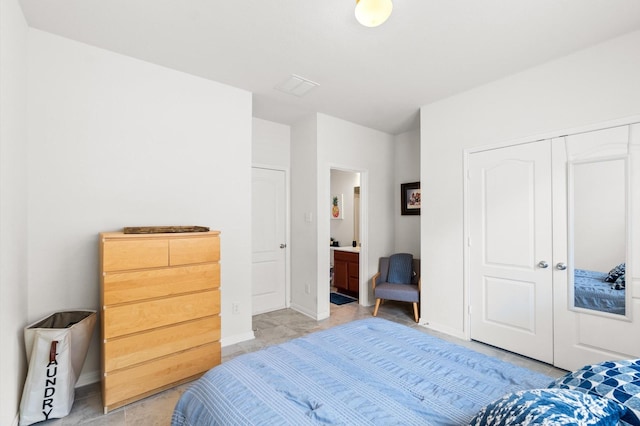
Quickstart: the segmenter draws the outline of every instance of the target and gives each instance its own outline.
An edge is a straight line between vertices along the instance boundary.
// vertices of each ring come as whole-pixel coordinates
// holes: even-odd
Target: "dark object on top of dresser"
[[[209,227],[195,226],[156,226],[154,227],[125,227],[123,231],[125,235],[126,234],[144,234],[167,233],[175,233],[198,232],[207,232],[211,229]]]

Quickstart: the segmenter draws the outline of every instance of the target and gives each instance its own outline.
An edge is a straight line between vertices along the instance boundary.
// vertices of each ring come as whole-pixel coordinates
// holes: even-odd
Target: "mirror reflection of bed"
[[[624,158],[614,157],[602,159],[575,162],[570,165],[570,181],[569,186],[571,218],[573,233],[573,271],[574,307],[612,314],[625,315],[626,294],[625,289],[626,231],[626,162]]]

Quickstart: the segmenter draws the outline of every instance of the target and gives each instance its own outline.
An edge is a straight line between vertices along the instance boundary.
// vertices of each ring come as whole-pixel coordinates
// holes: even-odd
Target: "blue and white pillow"
[[[626,288],[625,277],[625,273],[620,274],[613,284],[611,284],[611,288],[617,290],[622,290]]]
[[[610,400],[578,391],[565,389],[533,389],[508,394],[486,406],[472,420],[469,426],[536,425],[579,425],[618,426],[621,417],[628,409],[622,405]]]
[[[586,366],[557,379],[550,384],[549,388],[555,388],[576,390],[596,396],[603,397],[624,404],[629,410],[621,419],[632,425],[640,426],[640,359],[631,360],[611,361]]]
[[[609,271],[607,277],[605,278],[605,282],[613,283],[617,282],[616,281],[620,276],[625,274],[626,267],[626,263],[621,263],[613,268]]]

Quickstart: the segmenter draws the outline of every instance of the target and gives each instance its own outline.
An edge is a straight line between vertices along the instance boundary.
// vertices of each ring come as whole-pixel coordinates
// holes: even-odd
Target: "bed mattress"
[[[356,321],[318,332],[252,353],[239,356],[214,368],[191,385],[180,398],[172,418],[172,425],[264,425],[349,424],[458,425],[467,424],[482,407],[506,393],[524,389],[544,388],[552,381],[551,377],[479,353],[400,324],[377,318]]]

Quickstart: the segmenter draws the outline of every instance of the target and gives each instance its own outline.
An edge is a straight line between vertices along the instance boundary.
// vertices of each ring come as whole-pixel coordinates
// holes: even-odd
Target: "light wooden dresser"
[[[161,234],[125,234],[121,232],[100,233],[102,365],[102,394],[105,413],[118,407],[196,378],[221,361],[220,338],[220,246],[219,231]]]

